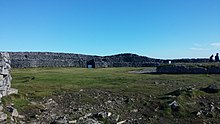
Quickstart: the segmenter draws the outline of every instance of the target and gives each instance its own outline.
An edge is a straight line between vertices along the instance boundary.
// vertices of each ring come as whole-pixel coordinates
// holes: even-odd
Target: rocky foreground
[[[219,90],[217,86],[214,84],[207,87],[200,89],[196,89],[192,87],[185,88],[181,88],[163,95],[161,96],[147,96],[143,94],[137,94],[129,93],[123,94],[119,93],[115,93],[108,91],[97,89],[81,89],[80,91],[70,92],[57,93],[50,97],[45,97],[43,100],[33,101],[30,102],[29,109],[22,110],[18,118],[17,119],[19,123],[46,124],[106,124],[134,124],[157,123],[163,122],[168,124],[173,123],[210,123],[217,124],[220,119],[220,98],[215,96],[218,94]]]

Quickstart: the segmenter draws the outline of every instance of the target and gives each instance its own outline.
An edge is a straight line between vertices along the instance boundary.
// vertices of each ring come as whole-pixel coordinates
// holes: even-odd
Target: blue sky
[[[146,56],[158,58],[188,58],[207,57],[220,51],[220,0],[0,0],[0,51],[38,51],[61,52],[100,55],[109,55],[121,53],[133,53]]]

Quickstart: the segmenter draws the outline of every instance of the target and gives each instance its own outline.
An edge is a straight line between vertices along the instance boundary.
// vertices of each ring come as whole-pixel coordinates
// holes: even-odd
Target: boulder
[[[177,102],[174,100],[174,101],[169,104],[169,105],[173,111],[179,111],[180,109],[180,108]]]
[[[65,117],[57,116],[59,117],[55,117],[57,118],[50,123],[52,124],[68,124],[68,121],[66,117],[64,116]]]
[[[7,114],[3,113],[4,112],[0,112],[0,122],[5,121],[7,118]]]
[[[212,84],[208,86],[208,87],[200,89],[203,91],[207,93],[218,93],[219,91],[218,86],[216,84]]]

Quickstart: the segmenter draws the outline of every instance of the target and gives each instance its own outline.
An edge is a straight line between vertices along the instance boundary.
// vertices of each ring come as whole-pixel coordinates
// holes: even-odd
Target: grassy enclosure
[[[40,98],[45,96],[50,95],[54,92],[61,92],[67,90],[79,90],[83,88],[102,88],[119,92],[139,92],[144,94],[159,95],[167,92],[181,87],[194,86],[194,85],[198,88],[206,86],[212,83],[220,83],[220,75],[214,75],[200,74],[196,75],[184,74],[179,75],[173,74],[174,75],[166,74],[136,74],[128,73],[129,71],[140,70],[143,68],[100,68],[96,69],[76,68],[27,68],[25,69],[13,69],[12,72],[13,81],[12,83],[12,87],[19,89],[20,94],[28,94],[32,97]],[[155,85],[158,83],[163,83],[166,87]]]
[[[148,98],[153,100],[160,104],[168,104],[171,100],[163,99],[164,95],[173,91],[180,89],[185,89],[191,87],[198,89],[206,87],[211,84],[220,84],[220,76],[216,74],[144,74],[128,73],[132,71],[136,71],[149,68],[98,68],[94,69],[80,68],[25,68],[21,69],[13,69],[11,73],[13,78],[12,87],[19,90],[19,94],[15,95],[8,96],[3,99],[4,104],[14,103],[15,105],[21,113],[25,113],[25,109],[30,109],[30,107],[39,107],[38,105],[34,106],[29,103],[34,102],[42,101],[44,98],[53,96],[58,94],[62,94],[68,92],[77,92],[83,89],[89,89],[93,93],[93,89],[97,89],[119,94],[126,96],[137,96],[142,98],[146,97],[146,101],[148,101]],[[173,99],[181,102],[180,106],[182,111],[178,114],[174,113],[169,109],[168,105],[164,105],[162,110],[155,114],[159,116],[163,116],[168,119],[176,115],[181,118],[189,117],[191,115],[187,112],[192,112],[196,110],[197,105],[190,105],[190,103],[200,100],[201,96],[209,97],[211,102],[211,98],[219,98],[220,93],[213,94],[209,94],[198,90],[189,93],[181,90],[182,95]],[[96,103],[87,95],[80,101],[92,102]],[[133,104],[130,104],[131,106],[127,108],[132,108]],[[153,121],[150,117],[149,121]],[[138,104],[135,106],[139,106],[139,102]]]

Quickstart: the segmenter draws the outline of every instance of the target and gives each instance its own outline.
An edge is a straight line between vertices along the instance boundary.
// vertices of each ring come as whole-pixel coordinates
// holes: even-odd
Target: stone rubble
[[[36,101],[32,102],[31,106],[37,103],[38,108],[34,109],[26,110],[25,115],[24,113],[26,123],[47,123],[66,124],[70,123],[83,124],[96,124],[113,123],[117,124],[117,123],[121,124],[126,123],[135,123],[133,122],[143,123],[147,121],[147,118],[140,113],[148,113],[145,109],[141,107],[143,103],[139,103],[145,98],[140,97],[136,97],[134,94],[130,96],[126,96],[115,93],[110,92],[97,89],[83,89],[83,91],[70,92],[61,94],[58,94],[51,97],[47,97],[43,98],[43,101]],[[128,105],[131,107],[127,110]]]
[[[103,124],[107,123],[116,124],[138,124],[160,122],[164,121],[168,123],[177,123],[179,121],[183,122],[187,121],[178,117],[183,116],[182,113],[192,117],[188,122],[192,122],[201,119],[205,119],[209,122],[209,120],[214,118],[219,119],[220,117],[220,98],[216,97],[209,97],[201,96],[202,91],[196,88],[190,86],[188,87],[183,87],[168,93],[163,96],[157,98],[153,96],[152,97],[140,95],[132,94],[126,95],[118,93],[114,93],[106,90],[94,89],[82,89],[78,91],[68,92],[55,94],[51,96],[45,97],[39,101],[30,101],[30,109],[27,109],[22,113],[23,117],[18,116],[18,122],[21,123],[50,124]],[[170,118],[165,118],[170,114],[172,119],[176,119],[175,122],[171,122]],[[189,111],[185,106],[192,107]],[[198,91],[201,95],[195,96],[195,95]],[[171,97],[166,97],[169,93]],[[161,114],[166,114],[165,116],[161,116]],[[36,106],[36,109],[31,107]]]

